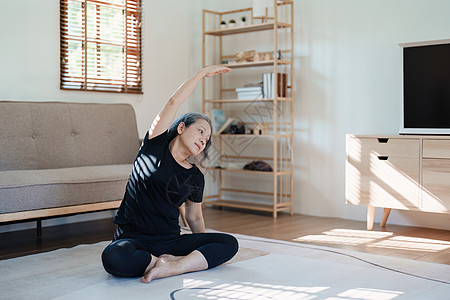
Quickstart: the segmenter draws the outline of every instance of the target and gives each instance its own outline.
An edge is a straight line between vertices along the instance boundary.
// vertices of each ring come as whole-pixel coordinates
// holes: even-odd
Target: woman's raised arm
[[[180,106],[189,96],[202,78],[216,75],[220,73],[226,73],[232,70],[224,66],[214,65],[203,68],[197,72],[180,86],[169,99],[160,112],[156,117],[153,122],[149,131],[149,139],[162,133],[168,129],[172,123]]]

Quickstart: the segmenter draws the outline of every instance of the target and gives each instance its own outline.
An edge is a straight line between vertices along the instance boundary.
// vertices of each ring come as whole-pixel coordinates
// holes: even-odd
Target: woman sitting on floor
[[[188,162],[187,158],[201,156],[201,161],[207,158],[207,151],[209,147],[212,128],[209,118],[199,113],[188,113],[173,121],[179,107],[185,101],[202,78],[231,71],[223,66],[210,66],[202,69],[181,85],[168,101],[155,119],[145,137],[135,161],[133,169],[128,181],[125,194],[114,221],[118,226],[113,241],[103,250],[102,259],[105,270],[112,275],[124,277],[142,276],[142,282],[147,283],[151,280],[215,267],[229,260],[238,252],[238,242],[233,236],[221,233],[205,233],[205,228],[201,205],[204,187],[204,175],[195,164]],[[184,202],[186,207],[186,218],[192,234],[180,234],[179,217],[179,208]]]

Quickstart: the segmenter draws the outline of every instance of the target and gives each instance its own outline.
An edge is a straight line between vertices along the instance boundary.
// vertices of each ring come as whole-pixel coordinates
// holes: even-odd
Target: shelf
[[[277,97],[276,100],[273,98],[252,99],[215,99],[205,100],[205,102],[210,103],[237,103],[256,102],[265,102],[284,101],[292,101],[292,98],[290,97]]]
[[[214,168],[206,168],[209,170],[223,171],[230,172],[243,173],[254,174],[258,174],[273,175],[274,173],[275,172],[261,171],[256,171],[240,169],[232,169],[216,168],[212,167]]]
[[[291,64],[291,61],[285,60],[264,60],[266,61],[247,62],[241,63],[237,63],[225,64],[224,66],[228,67],[229,68],[236,68],[255,67],[268,66],[272,66],[276,63],[275,62],[279,65],[284,65]]]
[[[272,22],[268,22],[270,23],[255,24],[244,26],[242,26],[231,28],[222,29],[205,31],[204,34],[207,35],[221,36],[228,35],[244,33],[260,31],[267,30],[272,30],[275,28],[275,24]],[[278,29],[285,28],[291,28],[292,26],[291,24],[279,22],[277,23],[277,27]]]
[[[229,207],[245,209],[261,211],[273,212],[274,210],[274,205],[270,204],[257,203],[241,201],[226,200],[222,199],[223,200],[218,200],[208,201],[204,203],[216,206]],[[288,210],[290,209],[290,203],[278,203],[275,207],[275,211],[279,211]]]
[[[222,188],[222,191],[226,192],[239,193],[253,194],[269,196],[273,196],[273,193],[271,192],[264,192],[251,190],[247,190],[228,188]],[[278,193],[277,196],[282,197],[290,197],[290,195],[285,193],[282,194]]]
[[[272,138],[275,136],[272,134],[263,134],[259,135],[255,134],[212,134],[212,136],[219,137],[236,137],[259,138]],[[285,138],[287,138],[292,137],[288,134],[277,134],[276,137]]]
[[[257,174],[274,175],[274,174],[278,176],[283,175],[289,175],[293,173],[290,171],[279,171],[275,172],[261,171],[257,171],[241,169],[226,169],[222,168],[208,167],[207,170],[221,171],[230,172],[242,173],[253,174]]]
[[[221,156],[222,158],[235,159],[254,160],[273,161],[274,158],[272,157],[265,157],[257,156],[259,157],[253,156],[244,156],[238,155],[240,156],[228,155],[223,155]],[[285,161],[291,161],[291,159],[289,158],[283,158],[278,160]]]

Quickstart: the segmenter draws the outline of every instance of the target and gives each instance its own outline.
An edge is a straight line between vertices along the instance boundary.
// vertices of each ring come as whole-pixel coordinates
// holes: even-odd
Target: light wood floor
[[[375,226],[374,232],[365,231],[366,223],[362,222],[331,218],[314,217],[302,215],[296,215],[280,214],[277,219],[273,219],[270,214],[263,214],[230,210],[222,210],[208,207],[203,210],[207,228],[232,233],[236,233],[281,240],[332,247],[364,252],[445,264],[450,264],[450,231],[393,225],[388,224],[386,230],[381,230]],[[27,230],[4,233],[0,233],[0,260],[54,250],[60,248],[72,247],[79,244],[87,244],[101,241],[110,240],[114,231],[114,226],[111,219],[103,219],[89,222],[75,223],[43,228],[43,235],[41,239],[36,239],[35,230]]]
[[[207,228],[228,232],[301,243],[318,245],[370,253],[437,263],[450,264],[450,231],[434,229],[393,225],[387,224],[385,230],[379,229],[379,224],[375,224],[373,231],[366,231],[366,222],[348,220],[333,218],[316,217],[300,215],[279,214],[278,219],[272,219],[270,215],[254,213],[245,213],[238,211],[223,210],[212,208],[207,208],[203,211]]]

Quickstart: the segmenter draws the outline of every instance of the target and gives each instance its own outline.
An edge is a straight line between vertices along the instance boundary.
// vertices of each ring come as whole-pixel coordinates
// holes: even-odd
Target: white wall
[[[399,128],[400,54],[397,43],[450,38],[450,2],[446,0],[379,0],[295,0],[295,71],[296,75],[295,118],[295,139],[294,209],[296,213],[360,220],[365,220],[365,207],[346,205],[344,195],[345,133],[370,134],[396,134]],[[0,100],[110,102],[132,103],[136,111],[140,136],[144,134],[148,126],[165,101],[177,87],[201,65],[201,9],[232,10],[251,6],[251,0],[176,0],[156,1],[144,0],[144,35],[143,61],[144,95],[118,95],[107,93],[59,91],[59,1],[22,0],[2,3],[0,14],[0,31],[2,39],[0,46]],[[450,215],[393,211],[388,223],[450,229]],[[201,89],[198,88],[180,111],[201,110]],[[51,224],[89,217],[84,216],[50,220]],[[36,12],[42,12],[42,16],[36,16]],[[105,213],[92,216],[102,217]]]
[[[303,214],[365,220],[366,208],[344,204],[345,133],[366,134],[397,134],[399,129],[400,77],[400,52],[398,44],[404,42],[450,38],[450,2],[445,0],[399,0],[395,1],[343,0],[338,1],[330,0],[295,0],[296,46],[296,80],[297,94],[295,98],[295,183],[295,211]],[[393,211],[387,223],[391,223],[450,229],[450,215]],[[381,220],[381,210],[377,211],[376,222]]]

